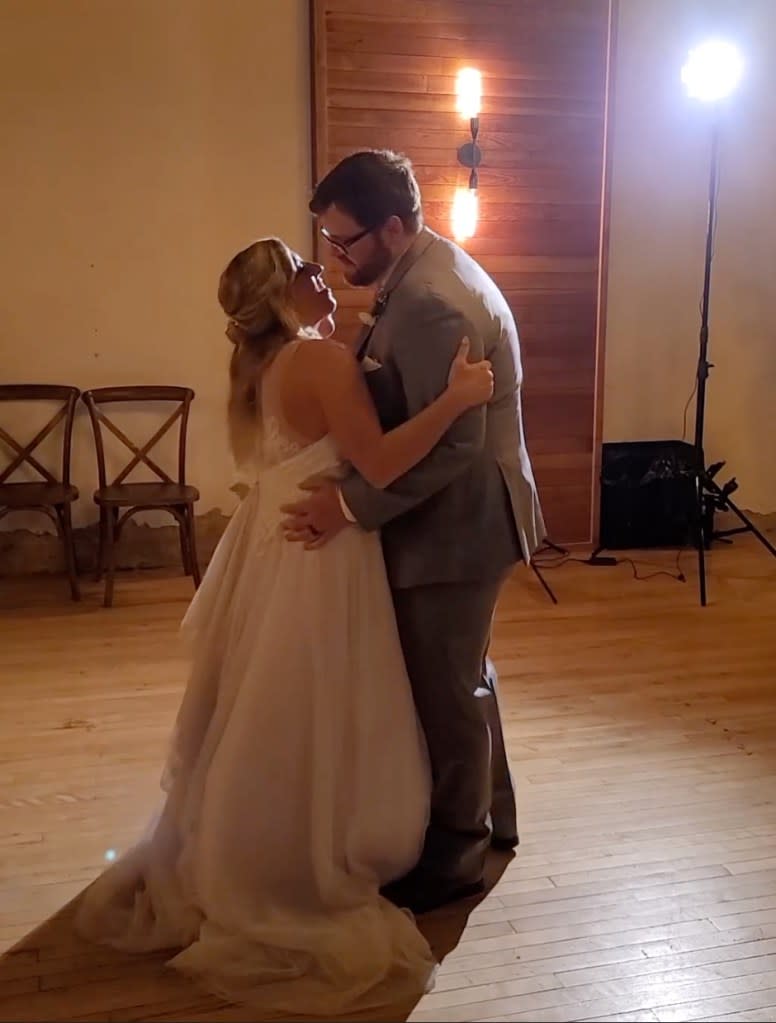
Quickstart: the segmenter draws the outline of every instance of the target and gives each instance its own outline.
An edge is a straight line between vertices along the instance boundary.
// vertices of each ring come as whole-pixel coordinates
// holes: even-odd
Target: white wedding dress
[[[378,896],[379,886],[408,872],[421,854],[431,794],[428,762],[404,665],[378,536],[350,528],[317,552],[282,538],[280,506],[299,497],[298,485],[313,474],[336,474],[338,455],[329,437],[303,447],[273,413],[264,387],[265,425],[258,478],[231,520],[183,623],[192,640],[193,670],[176,722],[169,761],[162,782],[167,798],[147,837],[98,878],[81,899],[76,925],[82,936],[126,950],[181,949],[169,963],[223,998],[252,1005],[264,1013],[329,1016],[368,1012],[428,990],[434,967],[431,951],[409,915]]]

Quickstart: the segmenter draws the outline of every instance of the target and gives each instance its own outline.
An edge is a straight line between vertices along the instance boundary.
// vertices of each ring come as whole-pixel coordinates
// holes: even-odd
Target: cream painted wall
[[[4,0],[0,4],[0,117],[3,157],[0,167],[3,248],[0,293],[0,375],[5,382],[70,382],[82,388],[114,384],[170,382],[195,388],[190,437],[190,478],[203,492],[197,513],[233,507],[232,470],[226,447],[224,408],[229,347],[215,296],[219,272],[236,249],[260,234],[277,233],[306,252],[311,239],[306,203],[310,175],[307,0]],[[96,480],[93,446],[85,417],[80,416],[75,431],[74,477],[83,495],[75,513],[81,522],[95,519],[90,495]],[[13,516],[7,526],[41,527],[41,518]],[[34,432],[26,422],[19,432]]]
[[[223,423],[227,350],[214,293],[218,274],[229,254],[255,234],[277,232],[304,250],[310,240],[305,201],[309,186],[309,109],[306,1],[289,0],[2,0],[0,10],[0,103],[4,156],[0,170],[3,205],[3,271],[0,292],[0,370],[5,380],[70,380],[80,386],[177,380],[196,389],[191,436],[191,478],[203,491],[199,512],[234,507]],[[728,114],[724,138],[713,298],[707,446],[710,459],[724,457],[740,482],[740,504],[758,511],[776,510],[773,410],[776,390],[776,124],[772,109],[776,78],[769,41],[776,37],[776,0],[620,0],[614,110],[611,244],[607,326],[604,431],[606,440],[678,437],[695,369],[704,236],[709,133],[705,110],[685,98],[677,75],[688,47],[716,26],[737,35],[749,58],[747,77]],[[89,495],[94,482],[93,451],[84,419],[76,429],[75,477],[83,492],[78,518],[93,519]]]
[[[764,513],[776,510],[776,456],[774,452],[776,387],[776,65],[771,54],[776,33],[776,2],[769,0],[620,0],[614,104],[612,206],[604,414],[605,440],[681,438],[683,409],[692,388],[696,369],[706,221],[710,127],[708,109],[686,97],[678,75],[688,49],[709,34],[723,34],[738,41],[747,59],[747,75],[725,114],[710,322],[710,361],[715,364],[707,388],[706,447],[708,460],[726,459],[720,480],[736,474],[741,488],[734,499],[743,507]],[[692,437],[694,403],[688,417],[688,436]]]

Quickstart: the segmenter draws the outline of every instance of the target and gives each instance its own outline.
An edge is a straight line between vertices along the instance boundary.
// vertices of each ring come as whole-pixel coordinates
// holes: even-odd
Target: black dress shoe
[[[499,851],[508,851],[516,848],[519,844],[519,838],[517,834],[505,836],[492,835],[490,843],[493,849]]]
[[[430,881],[422,886],[413,880],[412,884],[401,880],[385,887],[380,891],[383,896],[400,908],[407,908],[415,915],[423,914],[453,902],[478,895],[486,889],[483,878],[467,884],[446,885]]]

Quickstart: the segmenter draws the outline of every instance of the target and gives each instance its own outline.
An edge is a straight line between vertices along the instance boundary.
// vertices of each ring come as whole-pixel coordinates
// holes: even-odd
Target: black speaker
[[[695,489],[694,480],[697,457],[695,447],[687,442],[670,440],[605,443],[602,447],[599,547],[603,549],[628,549],[689,546],[693,543],[695,511]]]

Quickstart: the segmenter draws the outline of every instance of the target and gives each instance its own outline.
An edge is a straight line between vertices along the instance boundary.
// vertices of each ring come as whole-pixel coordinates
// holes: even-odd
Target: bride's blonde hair
[[[261,377],[282,346],[302,334],[302,327],[290,301],[289,287],[300,267],[300,261],[279,238],[270,237],[258,240],[234,256],[219,279],[218,300],[229,321],[225,333],[234,346],[230,364],[230,393],[228,407],[229,440],[233,455],[238,465],[247,461],[255,449],[257,434],[261,427]]]

